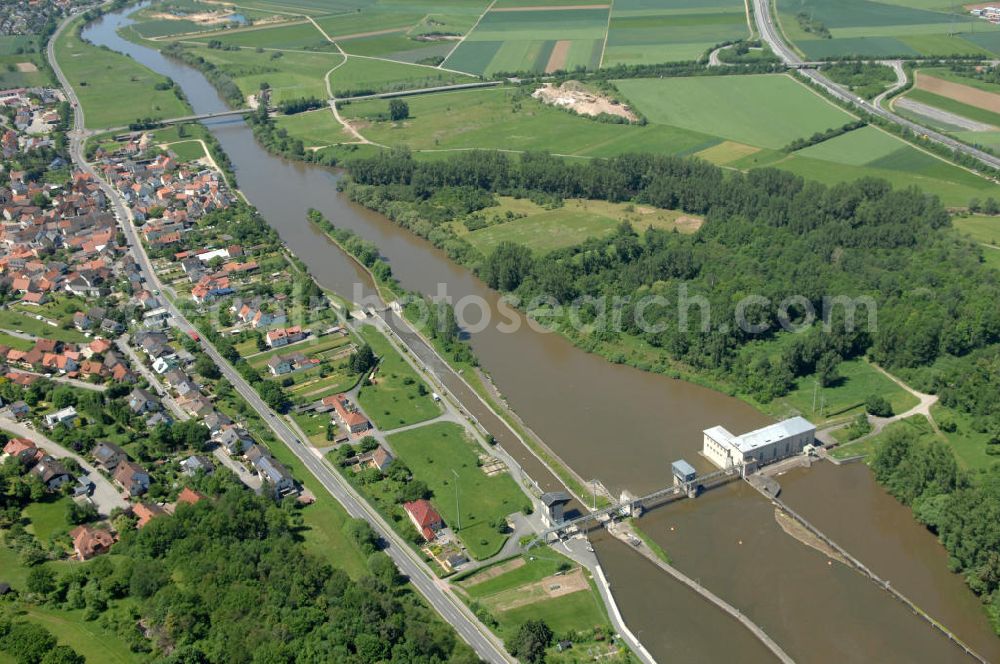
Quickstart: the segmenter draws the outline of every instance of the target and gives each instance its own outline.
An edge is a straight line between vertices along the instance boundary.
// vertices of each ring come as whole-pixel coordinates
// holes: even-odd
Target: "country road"
[[[498,638],[484,626],[448,586],[437,579],[420,558],[384,521],[316,451],[304,445],[233,367],[227,362],[210,342],[202,338],[200,346],[219,367],[224,377],[264,420],[278,439],[285,444],[352,517],[366,519],[386,543],[385,551],[424,598],[484,660],[495,663],[512,663],[516,661],[507,653]],[[71,158],[76,166],[93,177],[109,200],[129,246],[146,283],[163,292],[163,287],[138,236],[129,211],[116,191],[102,179],[86,160],[84,151],[86,138],[84,110],[55,58],[54,43],[73,17],[69,16],[60,25],[47,44],[47,57],[74,110],[74,127],[69,134]],[[174,304],[163,297],[163,304],[182,333],[196,330]]]
[[[798,71],[805,77],[834,97],[871,115],[876,116],[905,128],[916,134],[947,147],[957,152],[973,157],[991,168],[1000,169],[1000,158],[962,143],[946,135],[913,122],[864,100],[841,87],[829,79],[817,69],[803,68]],[[770,46],[772,50],[786,65],[801,66],[805,63],[785,42],[770,10],[770,0],[753,0],[755,20],[762,39]]]

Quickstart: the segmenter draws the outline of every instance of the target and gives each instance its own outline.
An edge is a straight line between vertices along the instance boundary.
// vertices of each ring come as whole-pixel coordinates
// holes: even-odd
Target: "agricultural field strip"
[[[460,46],[464,43],[468,36],[472,34],[476,30],[483,18],[493,8],[497,1],[498,0],[491,0],[491,1],[477,19],[471,28],[457,40],[455,45],[444,58],[441,64],[442,67]]]

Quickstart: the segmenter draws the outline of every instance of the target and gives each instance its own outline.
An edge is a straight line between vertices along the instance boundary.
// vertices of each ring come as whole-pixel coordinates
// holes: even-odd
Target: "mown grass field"
[[[383,334],[374,327],[366,325],[360,329],[361,336],[369,344],[380,361],[373,385],[363,385],[358,396],[358,404],[379,429],[389,430],[425,421],[441,414],[441,407],[432,398],[430,390],[396,351]],[[422,384],[426,394],[420,395],[419,388]]]
[[[907,411],[919,403],[917,399],[863,360],[842,361],[837,370],[842,379],[830,387],[819,387],[813,377],[798,378],[792,391],[768,405],[768,412],[776,416],[798,413],[810,420],[819,423],[829,420],[840,420],[847,419],[863,411],[866,398],[874,393],[888,399],[896,414]]]
[[[497,520],[519,511],[529,500],[507,472],[489,478],[477,465],[478,457],[482,451],[478,444],[469,439],[461,426],[450,422],[439,422],[390,436],[386,439],[399,458],[413,471],[414,477],[427,483],[434,495],[433,501],[448,526],[454,530],[475,558],[484,559],[499,552],[509,535],[498,532],[493,524]],[[456,485],[458,494],[458,505],[456,508]]]
[[[46,542],[54,535],[61,532],[68,532],[71,528],[67,519],[67,510],[72,501],[69,497],[61,497],[41,502],[33,502],[26,507],[23,514],[31,523],[30,529],[40,541]]]
[[[749,32],[745,4],[740,0],[618,0],[613,5],[607,42],[604,54],[604,65],[625,64],[652,64],[670,61],[697,60],[719,43],[748,37]]]
[[[776,0],[782,30],[807,57],[816,59],[841,56],[904,56],[995,55],[1000,45],[1000,27],[973,17],[959,5],[923,0],[899,0],[892,2],[879,2],[875,0]],[[801,13],[805,18],[805,23],[813,22],[811,32],[798,20]],[[817,28],[821,26],[828,31],[831,38],[825,38]]]
[[[66,329],[50,326],[46,322],[35,319],[32,314],[24,314],[6,309],[8,310],[0,310],[0,329],[17,331],[43,338],[48,338],[75,343],[83,343],[89,341],[82,333],[75,329]]]
[[[617,80],[616,85],[627,99],[653,123],[675,126],[756,146],[777,149],[798,138],[849,122],[852,117],[786,75],[764,75],[646,79]]]
[[[210,41],[217,41],[228,46],[234,46],[270,49],[285,49],[331,51],[336,51],[336,46],[327,40],[319,30],[309,21],[301,21],[271,26],[257,26],[193,36],[183,36],[184,41],[197,42],[206,44]]]
[[[970,236],[974,241],[1000,247],[1000,217],[993,216],[973,215],[966,217],[955,217],[952,221],[954,227],[957,231]]]
[[[49,85],[54,84],[44,66],[44,45],[39,43],[40,39],[34,35],[0,35],[0,89]],[[34,71],[27,71],[32,68],[24,65],[30,65],[34,66]]]
[[[608,624],[602,601],[590,581],[585,588],[558,597],[541,599],[516,607],[504,610],[500,608],[513,597],[537,591],[543,579],[552,584],[559,584],[564,574],[578,574],[578,565],[546,546],[518,559],[524,563],[508,561],[466,578],[456,584],[473,600],[488,608],[498,621],[500,635],[508,635],[522,623],[531,619],[543,619],[555,632],[584,631]]]
[[[471,77],[426,66],[397,62],[351,57],[344,65],[337,68],[329,77],[330,85],[336,97],[377,92],[429,87],[459,83],[472,82]]]
[[[166,79],[137,63],[130,58],[107,49],[97,48],[79,39],[75,33],[75,22],[60,35],[55,48],[56,57],[69,82],[73,87],[84,109],[86,127],[93,129],[124,126],[140,118],[166,118],[183,116],[191,113],[190,107],[175,95],[173,89],[155,90],[156,84],[163,83]]]
[[[648,227],[691,233],[698,229],[701,220],[687,216],[679,212],[632,205],[575,199],[566,200],[562,207],[549,210],[528,200],[504,197],[500,199],[500,205],[482,210],[479,215],[497,222],[489,227],[469,232],[463,224],[456,222],[454,228],[485,255],[502,241],[511,241],[530,247],[540,255],[555,249],[579,244],[587,238],[604,236],[613,232],[621,222],[628,221],[640,233]],[[506,219],[508,213],[518,218]]]
[[[291,99],[314,97],[321,99],[327,97],[324,76],[344,58],[338,54],[322,52],[308,53],[290,51],[266,51],[259,53],[249,48],[232,51],[191,46],[191,50],[230,75],[244,96],[258,93],[261,83],[268,83],[272,92],[272,101],[276,103]]]

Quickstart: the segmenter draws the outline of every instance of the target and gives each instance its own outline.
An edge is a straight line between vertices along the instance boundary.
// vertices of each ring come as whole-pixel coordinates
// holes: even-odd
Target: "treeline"
[[[294,99],[281,101],[276,107],[282,114],[289,115],[296,114],[311,110],[315,110],[324,106],[326,102],[315,97],[307,98],[303,97]]]
[[[807,138],[799,138],[792,141],[781,150],[787,152],[792,152],[827,141],[868,125],[864,120],[857,120],[845,124],[839,127],[831,128],[822,132],[817,132]]]
[[[231,76],[213,63],[190,51],[178,42],[174,42],[160,50],[164,55],[174,58],[201,71],[231,107],[241,108],[245,102],[243,94]]]
[[[599,328],[578,343],[612,343],[621,333],[639,337],[675,361],[731,379],[763,401],[785,393],[796,377],[811,373],[822,354],[833,353],[844,359],[866,353],[889,367],[925,366],[944,355],[962,355],[1000,340],[999,275],[981,265],[981,250],[943,230],[951,222],[938,200],[915,189],[893,190],[888,183],[870,178],[828,187],[773,168],[732,174],[700,160],[650,155],[629,155],[580,163],[541,154],[526,154],[517,159],[498,152],[468,152],[444,161],[416,161],[408,152],[396,150],[349,163],[352,182],[346,189],[353,199],[380,211],[443,248],[455,259],[475,267],[489,285],[529,299],[543,293],[566,305],[581,295],[605,299],[642,293],[673,295],[683,286],[690,297],[704,297],[711,307],[711,329],[699,329],[700,319],[679,325],[677,306],[653,307],[643,313],[651,329],[665,323],[659,331],[638,328],[631,304],[622,305],[622,331]],[[526,247],[503,243],[485,257],[452,231],[449,222],[482,206],[482,193],[528,196],[530,191],[552,196],[635,202],[707,217],[700,232],[692,236],[651,229],[639,235],[626,223],[614,234],[550,253],[542,260]],[[824,312],[824,296],[872,297],[877,307],[877,327],[869,327],[866,308],[859,308],[852,328],[845,323],[846,310],[833,309],[829,334],[817,329],[800,337],[777,357],[749,342],[773,338],[786,318],[777,304],[789,296],[801,295],[815,312]],[[751,322],[768,326],[766,333],[745,333],[735,313],[737,302],[750,292],[768,298],[769,304],[752,308]],[[455,207],[455,198],[469,202],[465,211]],[[449,209],[436,203],[448,191]],[[600,321],[584,310],[584,322]],[[804,313],[792,306],[793,322]]]
[[[356,580],[307,553],[300,539],[301,519],[294,501],[275,502],[248,492],[226,473],[219,478],[205,478],[218,495],[194,505],[179,504],[174,515],[154,519],[140,530],[125,530],[110,556],[99,557],[87,565],[57,571],[41,567],[29,585],[32,600],[62,609],[82,609],[86,620],[94,620],[123,639],[136,652],[150,652],[159,661],[220,663],[283,662],[380,662],[430,664],[479,661],[407,586],[391,559],[376,550],[379,543],[374,534],[351,521],[348,533],[368,555],[366,572]]]
[[[958,469],[953,455],[947,444],[938,440],[923,441],[908,429],[890,428],[886,433],[884,441],[876,448],[871,466],[878,480],[898,499],[912,508],[916,518],[935,532],[948,552],[951,569],[963,575],[970,588],[981,597],[995,631],[1000,634],[1000,472],[985,473],[971,478]]]

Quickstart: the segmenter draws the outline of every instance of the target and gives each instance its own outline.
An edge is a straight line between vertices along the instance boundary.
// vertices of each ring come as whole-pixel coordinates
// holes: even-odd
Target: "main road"
[[[217,364],[225,378],[262,418],[279,440],[286,445],[334,498],[343,505],[350,516],[367,520],[386,543],[385,551],[418,591],[476,652],[478,656],[490,662],[508,664],[516,661],[507,654],[498,638],[486,628],[444,582],[438,580],[419,557],[322,457],[307,448],[209,341],[201,339],[202,350]],[[69,17],[61,24],[48,43],[47,51],[48,59],[74,111],[74,128],[70,133],[70,152],[75,165],[97,181],[112,207],[146,283],[163,292],[163,288],[131,221],[130,212],[117,192],[103,180],[85,158],[86,129],[84,112],[74,91],[63,73],[55,56],[54,43],[73,18]],[[194,327],[171,301],[162,295],[163,303],[172,316],[176,326],[184,333],[195,331]]]
[[[957,152],[970,156],[995,169],[1000,169],[1000,158],[960,142],[946,135],[918,124],[856,96],[835,83],[825,76],[818,70],[806,67],[800,69],[801,74],[838,99],[865,112],[901,126],[916,134],[943,145]],[[787,65],[798,68],[806,64],[785,41],[770,9],[770,0],[753,0],[755,21],[761,37],[778,57]]]

